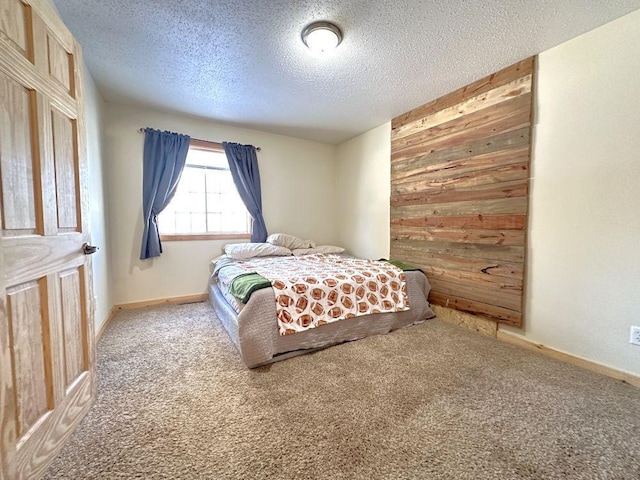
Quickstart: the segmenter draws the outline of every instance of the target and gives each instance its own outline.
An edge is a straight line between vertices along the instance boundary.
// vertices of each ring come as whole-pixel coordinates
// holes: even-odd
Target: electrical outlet
[[[630,343],[636,345],[640,346],[640,327],[636,326],[631,326],[630,335]]]

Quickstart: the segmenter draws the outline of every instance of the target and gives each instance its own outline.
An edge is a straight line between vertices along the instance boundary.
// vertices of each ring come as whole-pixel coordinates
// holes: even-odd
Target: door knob
[[[84,243],[83,246],[83,253],[86,255],[90,255],[95,253],[99,248],[100,247],[89,245],[88,243]]]

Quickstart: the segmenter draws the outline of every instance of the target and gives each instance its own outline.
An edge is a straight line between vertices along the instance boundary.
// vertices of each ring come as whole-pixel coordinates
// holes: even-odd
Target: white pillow
[[[326,245],[323,245],[313,248],[293,249],[293,255],[298,256],[312,254],[319,254],[317,253],[326,254],[337,254],[342,253],[346,250],[343,248],[338,246]]]
[[[270,234],[266,241],[269,243],[278,246],[282,246],[292,250],[296,249],[311,248],[316,246],[315,242],[311,240],[305,240],[295,236],[283,233]]]
[[[290,249],[280,246],[276,246],[269,243],[239,243],[225,245],[224,250],[228,257],[238,260],[244,260],[256,257],[267,256],[289,256],[293,254]]]

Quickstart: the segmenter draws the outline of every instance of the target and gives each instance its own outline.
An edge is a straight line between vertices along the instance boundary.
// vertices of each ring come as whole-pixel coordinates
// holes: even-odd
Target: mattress
[[[245,304],[243,303],[236,297],[229,292],[229,284],[223,281],[220,277],[216,276],[213,280],[220,291],[224,298],[233,310],[238,313],[244,308]]]
[[[405,272],[410,309],[402,312],[372,314],[346,319],[290,335],[280,335],[277,326],[275,300],[273,289],[267,288],[256,291],[242,308],[238,310],[227,299],[214,275],[209,286],[210,301],[219,319],[225,328],[247,367],[252,368],[286,358],[347,341],[357,340],[370,335],[385,334],[397,329],[435,317],[427,301],[430,287],[427,277],[420,271]]]

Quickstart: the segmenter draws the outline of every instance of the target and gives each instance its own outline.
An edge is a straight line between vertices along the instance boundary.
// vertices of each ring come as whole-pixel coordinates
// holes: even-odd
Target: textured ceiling
[[[402,113],[522,59],[549,48],[639,8],[640,0],[555,0],[451,1],[239,0],[53,0],[65,22],[83,46],[85,59],[106,101],[132,103],[199,116],[261,130],[332,143],[340,142],[381,124]],[[316,20],[331,20],[342,28],[345,40],[329,57],[313,57],[299,38],[304,25]]]

